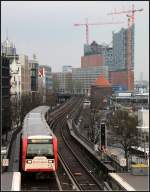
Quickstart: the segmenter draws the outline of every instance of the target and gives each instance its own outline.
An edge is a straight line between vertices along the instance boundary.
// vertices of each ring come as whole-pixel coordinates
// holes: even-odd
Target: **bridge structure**
[[[73,95],[74,94],[64,93],[56,93],[57,97],[58,103],[61,103],[66,101],[72,97]]]

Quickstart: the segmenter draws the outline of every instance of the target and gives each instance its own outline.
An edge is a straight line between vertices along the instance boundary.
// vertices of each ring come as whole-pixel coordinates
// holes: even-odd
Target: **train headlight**
[[[48,163],[53,163],[55,161],[51,160],[48,160]]]
[[[27,160],[27,163],[30,164],[32,163],[32,160]]]

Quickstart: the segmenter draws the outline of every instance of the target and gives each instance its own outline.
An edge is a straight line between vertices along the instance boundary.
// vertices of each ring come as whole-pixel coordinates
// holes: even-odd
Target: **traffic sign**
[[[2,162],[3,167],[4,166],[8,166],[9,164],[9,159],[3,159]]]
[[[126,166],[126,162],[127,164],[126,159],[127,158],[121,158],[120,161],[120,166]]]

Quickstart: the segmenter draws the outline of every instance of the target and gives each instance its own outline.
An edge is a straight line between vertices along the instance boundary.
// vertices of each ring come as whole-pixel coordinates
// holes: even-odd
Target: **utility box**
[[[107,147],[107,137],[106,124],[102,122],[100,125],[100,150],[104,151]]]

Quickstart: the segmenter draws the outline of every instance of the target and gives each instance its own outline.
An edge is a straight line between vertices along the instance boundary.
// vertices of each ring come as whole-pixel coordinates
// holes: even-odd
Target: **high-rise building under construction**
[[[106,44],[99,44],[94,41],[89,45],[87,44],[84,45],[84,56],[81,57],[81,68],[86,68],[97,67],[106,65],[107,66],[111,69],[112,65],[112,47],[108,47],[110,46]]]
[[[127,69],[128,57],[128,29],[126,29],[122,28],[120,31],[115,33],[113,31],[113,70],[118,70]],[[134,25],[132,25],[131,28],[131,69],[134,69]]]
[[[134,24],[133,24],[130,29],[131,29],[131,37],[129,41],[128,37],[129,39],[128,33],[128,29],[126,29],[122,28],[120,31],[115,33],[113,31],[113,63],[112,67],[110,71],[110,81],[113,87],[117,87],[122,90],[133,90],[134,88]],[[128,66],[129,58],[131,58],[131,62],[130,67]],[[130,53],[129,50],[129,45],[130,47]],[[130,78],[130,84],[129,81],[129,76]],[[129,87],[130,85],[130,89]]]

